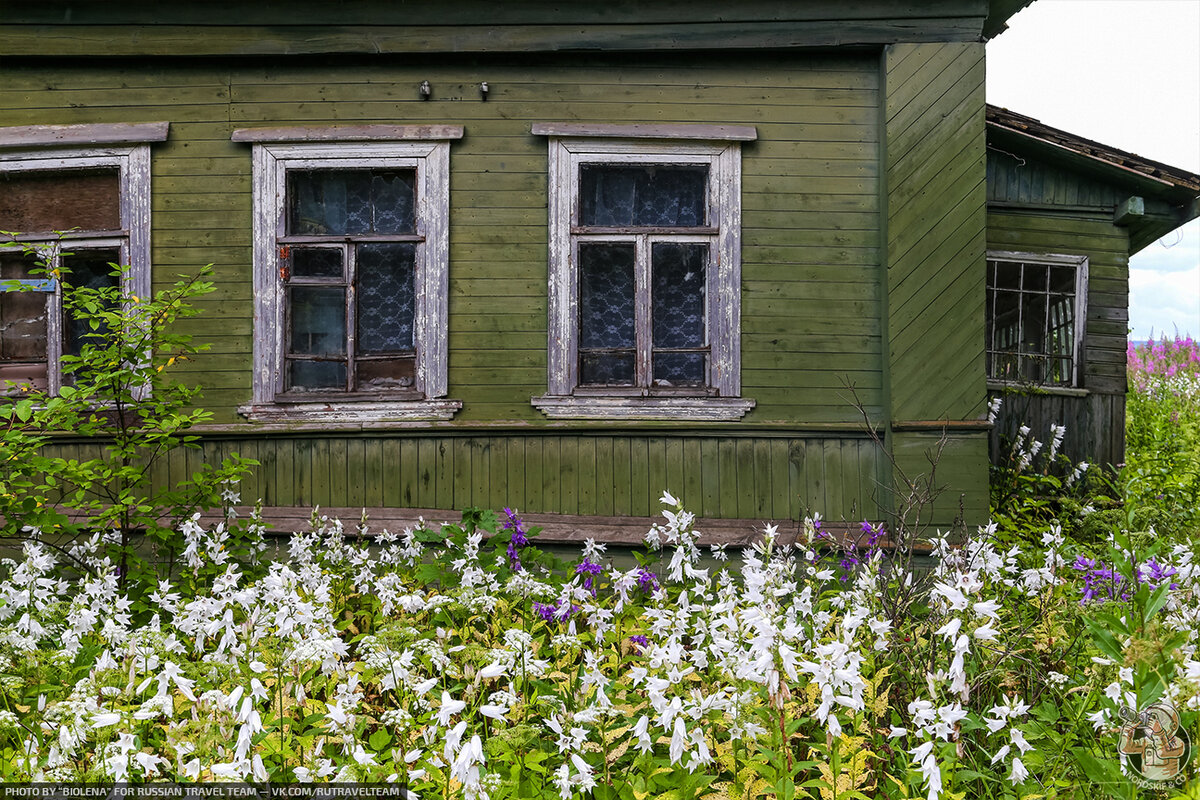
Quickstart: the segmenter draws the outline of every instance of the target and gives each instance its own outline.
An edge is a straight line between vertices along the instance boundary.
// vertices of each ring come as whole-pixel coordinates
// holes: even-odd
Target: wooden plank
[[[489,506],[498,511],[505,507],[521,508],[525,506],[524,488],[524,442],[521,437],[508,436],[494,438],[489,480],[490,490],[490,498]]]
[[[668,487],[677,498],[687,485],[687,475],[689,468],[684,455],[685,448],[683,439],[671,437],[664,440],[666,473],[664,484],[650,487],[652,500],[657,500]]]
[[[602,515],[613,515],[619,489],[616,484],[617,478],[617,447],[613,437],[595,437],[595,473],[594,490],[595,498],[593,502],[594,513]]]
[[[711,125],[694,124],[690,125],[580,123],[549,122],[545,123],[534,122],[529,130],[532,135],[559,137],[651,138],[662,139],[675,138],[714,141],[753,141],[757,139],[757,131],[751,126]]]
[[[723,23],[677,22],[652,25],[630,24],[541,25],[533,26],[458,25],[449,30],[443,25],[291,25],[286,27],[245,25],[221,28],[214,36],[197,36],[204,28],[192,25],[110,26],[9,25],[0,30],[0,53],[10,56],[59,57],[103,53],[108,57],[188,54],[192,56],[265,56],[329,54],[508,53],[614,50],[656,51],[734,48],[828,47],[852,44],[877,45],[895,42],[899,28],[893,20],[865,20],[849,27],[843,19],[817,20],[728,21]],[[907,32],[916,40],[979,41],[978,17],[927,19]]]
[[[373,506],[381,505],[381,501],[367,502],[368,493],[376,497],[381,496],[380,475],[379,470],[371,468],[378,463],[379,441],[371,442],[371,456],[369,460],[366,440],[359,438],[350,438],[345,440],[347,470],[345,476],[346,481],[345,494],[350,505]],[[337,497],[337,486],[333,489]]]
[[[756,516],[760,497],[764,492],[755,468],[754,440],[737,440],[734,451],[735,468],[738,478],[738,487],[735,503],[736,517],[749,518]]]
[[[612,455],[611,496],[611,514],[621,516],[633,515],[638,512],[633,511],[632,460],[633,447],[631,437],[621,436],[611,439]]]
[[[451,125],[335,125],[300,127],[260,127],[235,129],[230,137],[233,142],[256,143],[334,141],[454,140],[463,138],[463,127]]]
[[[576,436],[566,435],[560,438],[559,443],[560,465],[560,493],[557,508],[561,513],[574,514],[578,513],[581,478],[580,451],[580,441]]]
[[[543,499],[543,472],[544,468],[542,456],[543,444],[543,438],[536,436],[528,436],[523,438],[523,449],[522,468],[524,484],[524,505],[520,508],[537,509],[544,509],[545,505]]]
[[[478,455],[470,439],[457,438],[447,441],[447,450],[453,453],[450,473],[451,489],[448,493],[453,500],[445,508],[460,509],[475,505],[474,498],[478,490],[475,480],[475,463]]]
[[[597,514],[598,496],[601,489],[596,485],[600,469],[598,463],[599,458],[597,437],[584,436],[574,438],[577,479],[576,504],[574,513],[587,514]],[[606,486],[602,491],[609,491]]]
[[[169,129],[169,122],[136,123],[115,122],[63,125],[33,125],[0,127],[0,148],[35,147],[74,145],[137,144],[166,141]]]
[[[548,512],[560,510],[562,506],[561,501],[563,494],[563,477],[561,467],[561,449],[562,437],[547,437],[542,440],[542,463],[541,467],[542,491],[542,502],[540,507]]]
[[[776,469],[772,461],[772,440],[753,440],[751,444],[753,451],[755,490],[753,494],[754,509],[753,516],[765,519],[773,517],[775,475]]]
[[[692,512],[708,516],[719,517],[721,508],[722,476],[721,464],[719,458],[718,440],[707,438],[700,441],[702,471],[701,475],[702,489],[702,495],[700,499],[699,512]]]
[[[326,438],[310,440],[311,456],[311,480],[309,494],[312,504],[324,507],[333,505],[333,489],[337,473],[345,473],[345,458],[335,460],[333,456],[333,440]]]
[[[436,502],[431,507],[450,509],[456,506],[455,489],[455,454],[452,441],[439,439],[429,441],[432,446],[429,462],[433,480],[432,485]],[[425,457],[426,453],[422,449],[421,454],[421,462],[423,471],[426,463]]]
[[[657,496],[653,494],[654,490],[650,482],[649,459],[649,440],[645,437],[629,437],[629,452],[630,514],[634,516],[650,516],[656,505]],[[698,469],[698,464],[692,464],[693,468]]]

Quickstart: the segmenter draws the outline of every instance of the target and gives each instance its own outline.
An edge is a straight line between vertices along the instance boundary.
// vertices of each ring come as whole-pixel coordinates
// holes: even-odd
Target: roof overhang
[[[986,111],[988,144],[996,148],[1048,162],[1122,188],[1131,197],[1153,198],[1169,209],[1167,213],[1149,213],[1129,223],[1131,248],[1135,252],[1179,227],[1200,216],[1200,175],[1196,174],[1051,127],[1038,120],[989,104]]]

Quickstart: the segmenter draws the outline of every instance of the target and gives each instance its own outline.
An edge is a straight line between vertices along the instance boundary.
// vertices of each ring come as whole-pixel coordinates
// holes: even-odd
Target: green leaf
[[[1122,777],[1115,762],[1099,760],[1084,748],[1073,748],[1072,752],[1084,774],[1092,783],[1098,786],[1110,796],[1117,798],[1123,797],[1122,788],[1130,785]]]
[[[1100,624],[1090,619],[1084,620],[1092,635],[1093,640],[1100,651],[1119,664],[1124,661],[1123,649],[1117,642],[1114,636]]]
[[[367,740],[370,745],[376,752],[380,752],[384,750],[392,740],[392,736],[387,730],[380,728],[373,733]]]
[[[1169,595],[1170,589],[1169,583],[1165,583],[1153,592],[1145,609],[1143,619],[1148,620],[1166,604]]]

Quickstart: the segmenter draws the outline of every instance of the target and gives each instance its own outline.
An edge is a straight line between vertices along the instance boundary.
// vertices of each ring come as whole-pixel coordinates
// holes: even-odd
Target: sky
[[[1053,127],[1195,173],[1200,173],[1200,0],[1038,0],[1009,20],[1009,29],[987,44],[987,102],[1036,118]],[[1132,256],[1130,267],[1130,337],[1139,341],[1161,333],[1200,336],[1200,218]]]

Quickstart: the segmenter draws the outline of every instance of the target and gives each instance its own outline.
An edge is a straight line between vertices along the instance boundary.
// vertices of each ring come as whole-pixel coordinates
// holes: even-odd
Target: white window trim
[[[118,238],[99,236],[78,239],[89,249],[119,246],[121,264],[129,267],[121,279],[123,296],[148,297],[151,292],[151,176],[150,141],[163,141],[168,133],[166,122],[121,126],[120,136],[113,137],[110,125],[40,126],[0,129],[0,147],[18,143],[30,149],[0,151],[0,172],[58,171],[97,167],[118,169],[119,217],[123,235]],[[62,308],[61,283],[56,280],[54,290],[54,312],[49,314],[47,327],[48,387],[51,394],[57,394],[62,385],[61,362]],[[19,235],[18,240],[41,245],[55,259],[64,248],[69,250],[72,237],[68,232],[61,239]],[[105,141],[145,141],[134,145],[58,149],[63,142],[77,143],[90,140]]]
[[[449,253],[449,141],[394,141],[314,142],[310,135],[305,143],[254,143],[252,157],[254,205],[253,230],[253,279],[255,314],[252,403],[239,408],[241,414],[254,421],[321,421],[343,423],[373,423],[450,419],[461,407],[461,402],[443,399],[447,392]],[[424,399],[395,400],[382,393],[378,399],[340,400],[334,394],[328,400],[293,402],[277,399],[283,390],[284,303],[279,271],[277,239],[283,235],[286,216],[286,172],[293,168],[361,168],[402,167],[415,169],[417,177],[417,227],[425,241],[417,248],[414,335],[416,354],[415,388]]]
[[[1084,366],[1089,257],[1085,255],[1024,252],[1018,251],[988,250],[985,260],[1019,261],[1023,263],[1035,263],[1076,266],[1075,287],[1075,298],[1072,363],[1074,368],[1070,385],[1008,381],[987,376],[988,387],[994,389],[1035,387],[1050,393],[1071,394],[1082,391],[1086,395],[1084,385]],[[994,323],[988,318],[985,322],[985,331],[990,334]],[[991,352],[991,340],[985,342],[985,352]],[[985,291],[994,291],[985,278]]]
[[[623,126],[577,127],[561,124],[534,125],[533,132],[549,134],[548,392],[544,396],[532,398],[531,403],[550,418],[579,419],[665,419],[727,421],[739,419],[755,405],[753,400],[740,397],[740,290],[741,168],[740,145],[732,141],[699,141],[706,135],[729,133],[710,126],[657,126],[651,131],[630,127],[623,138],[606,138],[621,133]],[[578,270],[573,263],[574,241],[571,228],[577,211],[579,165],[586,163],[673,163],[709,165],[709,205],[717,232],[709,285],[710,389],[716,396],[676,396],[666,395],[620,396],[578,390]],[[740,127],[728,138],[743,141],[753,139],[753,130]]]

